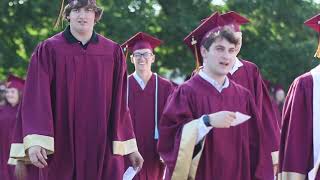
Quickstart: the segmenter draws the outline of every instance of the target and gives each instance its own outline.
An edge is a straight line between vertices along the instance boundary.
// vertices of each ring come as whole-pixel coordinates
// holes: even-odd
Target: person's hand
[[[213,113],[209,115],[210,121],[210,123],[213,127],[218,128],[228,128],[230,127],[232,122],[236,119],[236,116],[234,112],[226,111],[218,111],[220,112]]]
[[[43,167],[47,166],[47,161],[46,163],[47,155],[46,150],[40,146],[33,146],[29,148],[28,151],[29,158],[32,164],[39,168],[45,168]]]
[[[26,172],[27,174],[26,170],[26,166],[22,161],[18,161],[15,167],[15,175],[17,179],[18,180],[25,180],[26,178]]]
[[[128,155],[128,157],[130,161],[132,166],[133,166],[134,170],[138,171],[141,170],[142,166],[144,161],[142,157],[138,151],[136,151]]]

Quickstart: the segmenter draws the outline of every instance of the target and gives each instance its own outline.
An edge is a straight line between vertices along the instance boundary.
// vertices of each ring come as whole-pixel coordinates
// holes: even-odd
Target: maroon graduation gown
[[[129,75],[129,99],[128,103],[132,119],[133,125],[134,130],[137,141],[139,151],[144,159],[143,169],[138,173],[134,179],[139,180],[157,180],[162,179],[163,175],[164,168],[164,164],[160,161],[160,157],[157,151],[157,141],[154,137],[155,129],[155,98],[156,76],[153,74],[143,91],[136,80],[133,75]],[[167,99],[173,88],[172,84],[167,80],[159,76],[158,77],[158,125]]]
[[[18,121],[16,133],[14,140],[19,145],[25,140],[35,144],[44,141],[50,142],[50,137],[54,139],[54,153],[48,157],[48,167],[40,170],[34,166],[28,165],[28,180],[89,180],[121,179],[124,171],[124,166],[122,157],[114,154],[124,155],[132,152],[136,145],[131,141],[134,137],[129,110],[126,104],[126,64],[122,50],[119,45],[98,34],[98,43],[90,43],[85,50],[77,43],[69,43],[62,32],[37,45],[33,54],[28,70],[21,110],[18,114]],[[32,136],[39,141],[34,142],[26,136],[35,134],[40,136]],[[10,157],[24,158],[14,154]],[[14,152],[13,145],[10,151]]]
[[[17,110],[17,106],[14,107],[7,105],[2,107],[0,107],[0,155],[0,174],[1,180],[14,180],[16,179],[14,175],[14,166],[8,165],[9,154],[10,150],[10,146],[12,139],[12,134],[16,120]]]
[[[209,114],[224,110],[229,111],[239,112],[250,115],[251,119],[240,125],[226,129],[218,129],[214,128],[207,134],[199,164],[196,171],[195,179],[204,180],[245,180],[268,179],[264,174],[263,166],[262,162],[266,155],[263,151],[262,144],[263,134],[261,121],[258,116],[253,99],[249,91],[244,88],[231,81],[229,86],[220,93],[210,84],[198,75],[196,75],[177,88],[169,98],[160,123],[160,136],[158,144],[158,149],[167,166],[166,179],[170,179],[176,173],[181,173],[176,170],[178,155],[182,139],[183,141],[182,132],[186,125],[205,114]],[[186,151],[192,151],[191,147],[187,147]],[[181,168],[180,171],[189,171],[185,168]]]
[[[270,156],[267,157],[268,164],[270,164],[266,169],[267,173],[273,174],[273,169],[272,164],[277,163],[278,159],[278,155],[280,139],[280,130],[277,119],[277,115],[270,98],[268,90],[266,86],[264,85],[262,77],[257,66],[249,61],[240,60],[243,64],[237,71],[232,74],[228,74],[228,77],[235,82],[249,90],[253,96],[258,109],[258,113],[262,121],[267,140],[265,146],[266,150],[270,152]]]
[[[307,179],[308,172],[313,168],[313,80],[312,76],[310,72],[309,72],[302,75],[294,80],[290,87],[284,104],[282,118],[283,116],[280,152],[279,176],[291,176],[294,180]],[[320,180],[320,175],[319,170],[315,179]]]

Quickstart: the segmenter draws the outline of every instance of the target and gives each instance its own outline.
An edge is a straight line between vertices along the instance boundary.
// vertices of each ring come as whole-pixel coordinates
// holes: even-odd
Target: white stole
[[[310,180],[314,180],[317,174],[320,164],[320,65],[319,65],[310,71],[313,79],[313,155],[314,163],[313,161],[314,166],[312,170],[308,173],[308,179]]]

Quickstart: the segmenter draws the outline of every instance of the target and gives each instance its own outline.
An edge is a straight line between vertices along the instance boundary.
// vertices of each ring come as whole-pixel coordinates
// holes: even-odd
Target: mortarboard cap
[[[318,47],[316,52],[314,56],[315,57],[320,58],[320,14],[318,14],[309,19],[304,22],[304,24],[314,30],[319,33]]]
[[[15,88],[19,90],[19,91],[23,91],[23,87],[24,87],[25,80],[22,79],[18,77],[11,74],[8,76],[7,83],[7,87],[10,88]]]
[[[197,70],[201,64],[202,66],[203,61],[200,52],[200,48],[203,38],[204,37],[211,33],[216,32],[217,32],[225,25],[218,12],[216,12],[204,20],[201,24],[186,37],[184,39],[184,43],[191,49],[194,54],[196,58],[196,68]]]
[[[126,58],[129,51],[131,51],[132,52],[139,49],[149,49],[153,51],[153,49],[157,47],[161,44],[163,43],[163,41],[148,34],[143,32],[139,32],[133,36],[121,45],[123,49],[124,47],[126,52]]]
[[[240,25],[245,24],[251,21],[248,20],[248,19],[233,11],[230,11],[226,13],[220,15],[221,17],[225,22],[225,24],[230,26],[235,30],[233,31],[238,32],[242,31],[240,29]]]
[[[132,52],[138,49],[148,49],[152,50],[161,44],[162,44],[162,41],[148,34],[143,32],[139,32],[133,36],[121,45],[123,47],[121,48],[126,48],[130,51]]]

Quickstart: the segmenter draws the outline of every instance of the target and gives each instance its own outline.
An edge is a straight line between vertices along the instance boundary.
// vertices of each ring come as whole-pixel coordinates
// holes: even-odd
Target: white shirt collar
[[[232,75],[234,73],[242,66],[243,66],[243,63],[236,57],[235,63],[233,67],[232,68],[229,73]]]
[[[145,90],[143,89],[147,86],[146,85],[143,80],[142,80],[136,72],[136,70],[133,74],[133,76],[138,83],[142,90]]]
[[[203,70],[202,68],[199,72],[199,76],[208,82],[221,93],[223,89],[228,87],[229,85],[229,80],[227,76],[226,77],[224,82],[223,85],[221,85],[215,80],[207,75]]]

